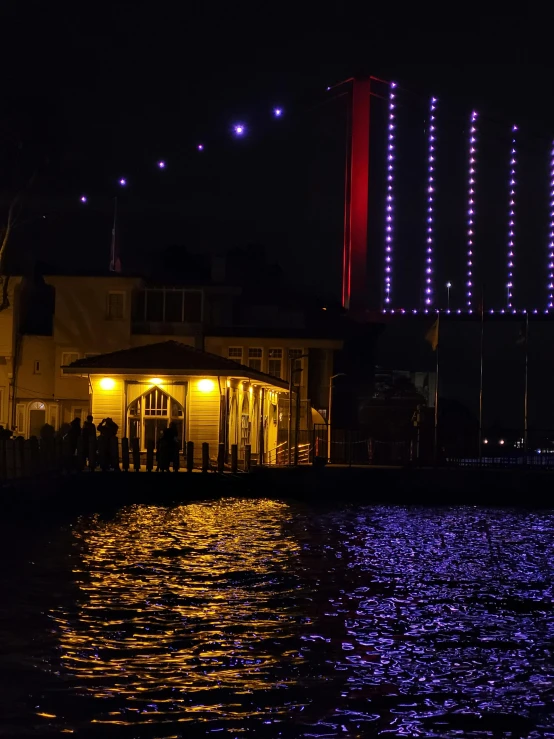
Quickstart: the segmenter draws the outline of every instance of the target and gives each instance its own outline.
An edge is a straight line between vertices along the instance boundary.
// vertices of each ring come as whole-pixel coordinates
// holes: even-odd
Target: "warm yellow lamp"
[[[214,388],[214,383],[212,380],[208,379],[201,379],[198,383],[198,389],[202,392],[211,392]]]
[[[113,390],[116,384],[114,379],[106,377],[101,379],[99,384],[100,384],[101,389],[106,390],[106,391]]]
[[[150,383],[157,386],[162,384],[163,382],[164,381],[160,378],[155,377],[150,380]]]

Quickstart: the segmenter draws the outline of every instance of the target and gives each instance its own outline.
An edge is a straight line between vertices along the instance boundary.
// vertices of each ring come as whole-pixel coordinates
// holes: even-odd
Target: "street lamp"
[[[452,284],[449,280],[446,284],[447,292],[447,310],[450,310],[450,289],[452,288]]]
[[[345,376],[345,373],[337,373],[330,377],[329,393],[328,412],[328,417],[327,446],[327,457],[329,464],[331,461],[331,426],[332,402],[333,380],[338,377]]]

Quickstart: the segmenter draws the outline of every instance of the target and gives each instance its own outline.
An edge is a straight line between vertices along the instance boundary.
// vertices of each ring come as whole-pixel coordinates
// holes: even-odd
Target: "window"
[[[41,374],[41,365],[39,360],[34,360],[33,369],[33,374],[37,375]]]
[[[283,349],[269,349],[268,373],[274,376],[280,378],[282,377],[282,365]]]
[[[262,371],[262,367],[263,351],[261,348],[248,348],[248,366],[252,369],[258,371]]]
[[[86,417],[87,413],[83,407],[79,407],[72,407],[71,413],[72,417],[72,419],[78,418],[84,421]]]
[[[108,297],[107,316],[108,320],[122,320],[124,317],[124,302],[125,294],[122,292],[109,292]]]
[[[228,358],[238,362],[242,364],[243,352],[242,347],[228,347]]]
[[[79,354],[76,352],[62,352],[61,359],[61,367],[67,366],[79,359]],[[62,368],[62,375],[64,375],[64,372]]]

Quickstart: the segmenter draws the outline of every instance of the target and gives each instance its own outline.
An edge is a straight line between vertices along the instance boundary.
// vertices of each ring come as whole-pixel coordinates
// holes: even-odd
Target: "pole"
[[[327,455],[328,463],[331,463],[331,428],[332,396],[333,383],[333,379],[331,376],[330,381],[329,390],[328,413],[328,420],[327,429],[328,427],[327,436]]]
[[[479,460],[482,460],[482,455],[483,409],[483,362],[484,340],[484,299],[482,293],[481,304],[481,320],[480,343],[480,378],[479,401],[479,427],[478,442],[479,446],[478,450]]]
[[[436,359],[436,369],[435,392],[434,426],[434,464],[437,465],[438,461],[438,413],[439,391],[439,362],[440,340],[440,313],[438,313],[437,322],[437,336]]]
[[[292,358],[289,353],[289,403],[288,426],[288,437],[287,441],[288,451],[288,465],[290,466],[292,462],[291,448],[292,434],[292,390],[293,386],[292,363]]]
[[[114,199],[114,216],[112,232],[111,250],[110,259],[110,271],[117,271],[116,260],[117,256],[116,251],[116,239],[117,217],[117,195]]]
[[[524,451],[526,456],[528,449],[528,337],[529,329],[528,312],[526,312],[525,346],[525,369],[524,392]]]
[[[300,426],[300,381],[296,387],[296,396],[295,419],[295,441],[294,464],[296,466],[298,466],[299,460],[299,448]]]
[[[447,309],[450,310],[450,286],[447,286]]]

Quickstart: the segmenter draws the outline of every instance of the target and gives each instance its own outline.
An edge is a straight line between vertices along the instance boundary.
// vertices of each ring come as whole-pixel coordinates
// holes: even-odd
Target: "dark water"
[[[554,513],[478,509],[411,509],[380,507],[313,509],[274,501],[229,499],[167,508],[135,506],[109,517],[91,516],[63,525],[50,523],[30,528],[2,523],[0,642],[2,675],[0,736],[171,737],[221,736],[300,737],[432,736],[554,737],[554,618],[553,613]]]

